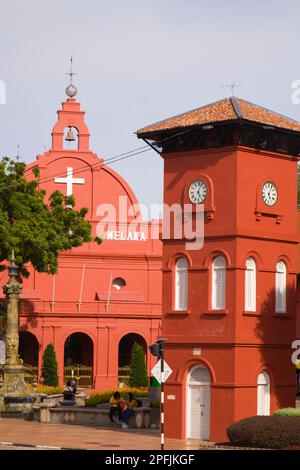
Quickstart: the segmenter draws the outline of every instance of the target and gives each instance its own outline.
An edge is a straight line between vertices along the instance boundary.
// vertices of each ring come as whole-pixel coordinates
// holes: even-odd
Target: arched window
[[[226,301],[225,299],[226,285],[226,263],[224,257],[218,256],[213,260],[212,267],[212,310],[221,310],[225,309],[225,305]]]
[[[117,277],[119,278],[115,278],[112,283],[112,287],[113,287],[117,290],[119,291],[120,290],[124,287],[126,286],[126,282],[123,278]]]
[[[256,312],[256,265],[255,260],[251,257],[249,257],[246,262],[245,281],[245,311],[251,311]]]
[[[175,272],[175,310],[188,310],[188,263],[187,259],[183,257],[179,259],[176,263]]]
[[[284,262],[283,261],[279,261],[276,265],[275,286],[275,312],[278,313],[285,313],[286,311],[286,266]]]
[[[265,370],[258,375],[257,388],[257,415],[266,416],[270,415],[270,379],[269,375]]]

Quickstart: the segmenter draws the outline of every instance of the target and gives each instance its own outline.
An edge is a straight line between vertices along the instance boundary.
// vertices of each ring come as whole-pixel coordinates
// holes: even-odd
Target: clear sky
[[[300,120],[300,105],[293,104],[291,98],[291,83],[300,78],[300,2],[296,0],[147,0],[53,0],[49,1],[33,0],[0,0],[0,80],[5,81],[7,92],[6,105],[0,104],[0,155],[15,156],[20,141],[22,158],[28,163],[50,146],[52,127],[56,119],[56,112],[65,96],[64,90],[68,82],[69,56],[74,56],[74,70],[79,74],[73,79],[79,90],[78,99],[87,112],[86,120],[91,132],[91,146],[93,151],[106,158],[131,150],[144,144],[133,135],[136,130],[148,124],[228,96],[229,90],[220,86],[234,80],[246,86],[236,89],[235,95]],[[152,151],[118,163],[113,166],[131,185],[140,201],[146,204],[161,202],[163,164],[158,154]]]

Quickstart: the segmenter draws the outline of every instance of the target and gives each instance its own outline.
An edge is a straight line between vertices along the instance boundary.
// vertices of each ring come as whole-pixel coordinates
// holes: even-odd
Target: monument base
[[[37,398],[35,394],[31,392],[24,379],[24,368],[22,364],[6,364],[2,366],[3,376],[3,385],[0,391],[0,410],[4,412],[21,414],[25,411],[30,411]]]

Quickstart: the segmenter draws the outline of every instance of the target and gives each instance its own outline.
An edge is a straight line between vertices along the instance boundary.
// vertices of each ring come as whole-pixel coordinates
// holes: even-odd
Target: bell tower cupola
[[[65,91],[68,98],[62,104],[62,109],[58,111],[58,119],[52,130],[52,150],[59,151],[64,151],[69,149],[64,146],[65,142],[74,142],[78,140],[78,144],[75,150],[80,151],[89,152],[89,141],[90,135],[89,130],[84,120],[85,112],[80,110],[80,104],[75,98],[78,92],[77,88],[73,83],[73,76],[77,74],[73,70],[73,59],[71,56],[71,65],[70,70],[67,74],[70,78],[70,82]],[[73,147],[71,151],[75,151]]]

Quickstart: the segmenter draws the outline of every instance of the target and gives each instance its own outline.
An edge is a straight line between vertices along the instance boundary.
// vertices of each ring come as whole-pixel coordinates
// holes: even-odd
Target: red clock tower
[[[194,214],[197,204],[204,204],[204,246],[200,249],[188,249],[185,239],[163,238],[163,309],[162,334],[166,339],[166,361],[174,371],[166,383],[165,402],[165,432],[167,437],[225,440],[227,426],[240,419],[255,415],[267,415],[282,407],[295,406],[295,367],[291,359],[293,351],[290,346],[296,337],[296,255],[298,239],[296,232],[297,204],[297,163],[300,150],[300,124],[266,109],[235,97],[231,97],[149,126],[138,131],[138,136],[156,148],[164,159],[164,203],[170,206],[174,204],[189,204]]]

